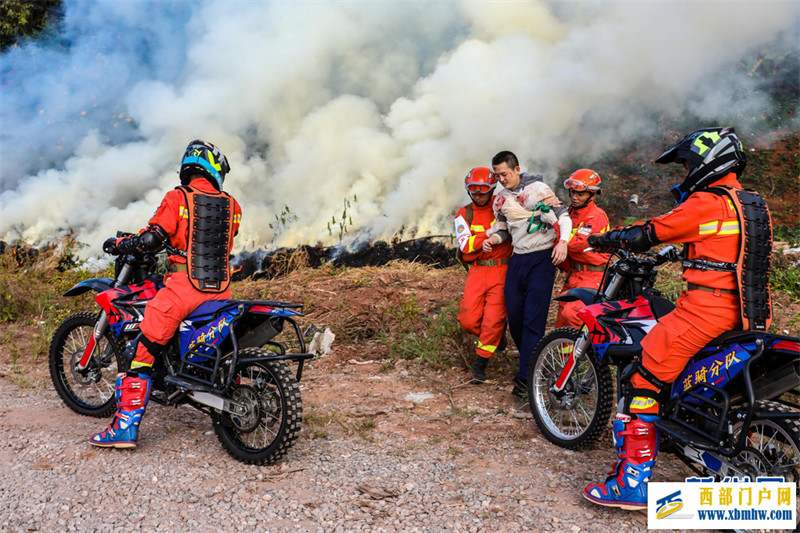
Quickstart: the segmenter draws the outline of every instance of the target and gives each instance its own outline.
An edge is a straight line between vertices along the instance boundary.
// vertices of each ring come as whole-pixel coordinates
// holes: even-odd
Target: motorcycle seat
[[[675,309],[675,305],[667,299],[660,296],[649,294],[643,294],[650,302],[652,311],[656,319],[659,320],[664,316],[671,312]]]
[[[733,343],[733,342],[740,343],[750,341],[763,336],[763,332],[737,330],[733,330],[722,334],[709,342],[706,346],[720,346]]]
[[[229,306],[239,304],[236,300],[221,299],[219,300],[212,300],[204,302],[188,315],[185,320],[189,321],[210,318],[210,316],[222,309]]]

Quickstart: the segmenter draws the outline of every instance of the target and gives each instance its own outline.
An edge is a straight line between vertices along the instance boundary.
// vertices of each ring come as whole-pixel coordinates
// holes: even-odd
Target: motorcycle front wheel
[[[598,440],[605,430],[611,413],[614,397],[613,380],[608,366],[599,363],[589,354],[585,354],[576,361],[572,374],[561,391],[556,391],[553,387],[561,374],[579,336],[579,330],[572,328],[558,328],[542,338],[535,348],[530,362],[528,378],[528,398],[532,414],[539,429],[548,441],[564,448],[573,449],[589,446]]]
[[[221,444],[231,456],[245,463],[260,465],[273,464],[285,455],[299,436],[302,419],[302,403],[299,388],[294,375],[285,361],[272,361],[265,359],[274,353],[262,348],[244,348],[239,353],[240,359],[265,358],[261,361],[253,361],[238,364],[231,385],[226,397],[244,409],[236,413],[214,413],[213,418],[213,428]]]
[[[91,339],[99,314],[82,312],[71,315],[65,319],[53,334],[49,354],[49,366],[51,378],[55,389],[66,405],[78,414],[101,418],[109,417],[115,410],[116,404],[115,400],[116,380],[119,369],[123,367],[123,352],[109,330],[100,338],[85,369],[80,371],[76,367]]]

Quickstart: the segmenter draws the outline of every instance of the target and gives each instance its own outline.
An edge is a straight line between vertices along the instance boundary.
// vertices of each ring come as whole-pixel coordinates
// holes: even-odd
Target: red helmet
[[[475,167],[469,171],[465,178],[465,186],[470,195],[475,194],[485,194],[493,191],[497,182],[496,174],[490,169],[486,167]]]
[[[581,191],[588,191],[594,193],[599,193],[601,190],[601,180],[599,176],[595,171],[588,169],[581,169],[576,171],[568,178],[563,183],[564,187],[569,190]]]

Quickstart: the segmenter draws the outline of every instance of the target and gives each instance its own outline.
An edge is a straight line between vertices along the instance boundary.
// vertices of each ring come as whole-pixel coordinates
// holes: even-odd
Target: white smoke
[[[631,140],[658,135],[658,116],[675,117],[690,112],[714,125],[734,109],[758,115],[767,112],[768,98],[747,75],[734,76],[731,66],[752,48],[783,37],[787,50],[797,42],[798,6],[796,2],[570,3],[522,2],[405,3],[127,2],[65,2],[65,21],[57,43],[29,43],[3,54],[0,108],[0,238],[41,242],[72,228],[93,254],[118,229],[133,231],[145,225],[164,193],[177,184],[177,163],[188,141],[199,137],[217,144],[232,162],[226,189],[239,199],[245,213],[236,247],[255,248],[338,241],[342,229],[346,241],[389,237],[401,229],[419,234],[449,233],[452,211],[467,201],[462,180],[469,167],[490,164],[491,155],[506,148],[518,153],[526,169],[543,173],[553,182],[558,165],[568,157],[585,156],[588,161]],[[291,214],[283,224],[275,217],[288,208]]]

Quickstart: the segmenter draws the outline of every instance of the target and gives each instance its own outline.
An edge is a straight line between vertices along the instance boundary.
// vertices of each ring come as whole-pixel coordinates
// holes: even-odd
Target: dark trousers
[[[551,257],[552,250],[549,249],[525,254],[515,254],[510,258],[504,290],[510,334],[520,353],[518,379],[527,380],[528,368],[531,356],[536,345],[544,335],[555,276],[555,269]]]

